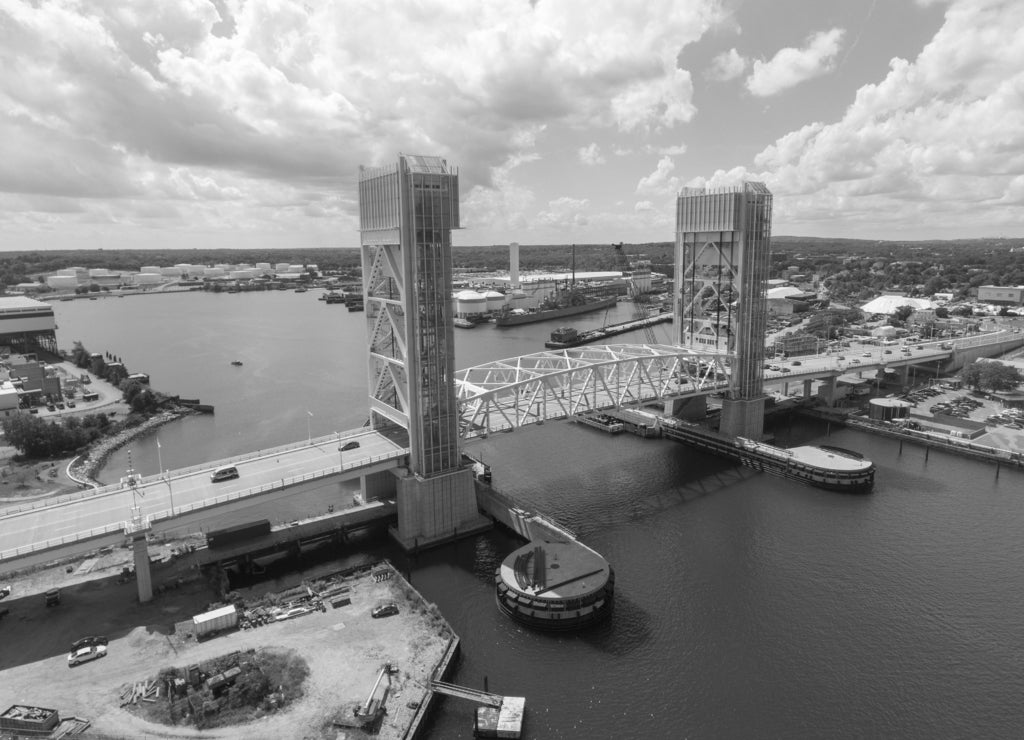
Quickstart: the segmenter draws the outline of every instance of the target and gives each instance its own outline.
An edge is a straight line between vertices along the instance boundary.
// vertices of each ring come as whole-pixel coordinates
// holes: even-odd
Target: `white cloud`
[[[660,159],[654,172],[640,179],[636,187],[636,193],[642,195],[649,195],[664,196],[673,195],[679,190],[680,184],[679,178],[673,175],[675,166],[670,156],[665,156]]]
[[[226,186],[240,213],[261,203],[353,189],[359,165],[391,161],[399,151],[441,154],[460,166],[464,192],[511,185],[494,179],[507,165],[536,157],[536,138],[547,128],[615,127],[625,132],[661,130],[691,119],[695,112],[690,74],[676,65],[680,51],[724,17],[719,0],[651,0],[639,14],[612,0],[427,0],[378,4],[331,2],[327,0],[170,1],[122,7],[105,3],[25,3],[0,1],[0,160],[0,193],[91,199],[84,208],[117,214],[120,202],[131,212],[130,202],[198,195],[174,205],[183,221],[217,223]],[[300,222],[305,202],[285,213],[259,212],[268,229],[276,229],[291,213]],[[338,227],[349,228],[355,211],[350,197],[337,202]],[[470,219],[481,196],[462,212]],[[512,203],[527,198],[512,190]],[[187,184],[184,171],[200,178]]]
[[[642,201],[635,202],[634,210],[637,212],[645,212],[654,210],[654,207],[651,201],[647,200]]]
[[[578,156],[580,161],[585,165],[594,166],[606,163],[606,158],[601,154],[599,146],[594,142],[589,145],[578,149]]]
[[[538,225],[552,227],[558,230],[569,229],[573,227],[588,225],[589,219],[587,212],[589,205],[589,199],[578,199],[564,196],[549,202],[547,210],[538,213],[536,219]]]
[[[705,72],[705,78],[716,81],[726,81],[731,80],[743,74],[747,67],[747,59],[740,55],[735,48],[731,49],[716,56],[712,61],[711,65]]]
[[[807,41],[807,45],[801,49],[789,47],[779,50],[770,61],[754,61],[752,71],[746,82],[747,89],[756,96],[763,97],[774,95],[808,80],[822,75],[831,70],[844,33],[842,29],[835,28],[812,35]]]
[[[775,194],[776,222],[800,229],[800,224],[842,223],[847,233],[882,237],[906,231],[952,236],[1000,232],[1024,222],[1021,176],[1024,161],[1024,4],[1010,0],[954,0],[948,8],[943,26],[913,61],[894,59],[884,80],[861,88],[841,119],[832,123],[815,122],[782,137],[755,157],[755,171],[740,169],[714,175],[719,180],[731,174],[766,181]]]

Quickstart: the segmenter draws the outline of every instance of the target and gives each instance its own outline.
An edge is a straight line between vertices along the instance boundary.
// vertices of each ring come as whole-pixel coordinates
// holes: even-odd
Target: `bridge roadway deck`
[[[211,509],[218,511],[234,502],[251,503],[251,496],[266,496],[300,484],[330,476],[339,481],[398,466],[408,451],[376,432],[360,429],[206,464],[188,469],[171,471],[165,476],[148,476],[139,481],[136,494],[129,488],[116,485],[19,508],[10,507],[0,511],[0,568],[6,565],[15,567],[28,556],[54,552],[53,557],[75,554],[123,540],[126,523],[131,519],[133,502],[138,504],[142,518],[157,523],[154,528],[176,529],[187,523],[196,532]],[[231,463],[239,469],[239,478],[214,483],[210,480],[212,469]],[[340,452],[339,446],[351,441],[360,443],[357,449]]]

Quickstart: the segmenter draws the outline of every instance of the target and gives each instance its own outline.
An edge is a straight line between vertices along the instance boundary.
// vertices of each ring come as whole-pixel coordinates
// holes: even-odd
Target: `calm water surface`
[[[923,449],[847,430],[831,434],[830,442],[860,450],[878,464],[876,491],[868,497],[833,494],[740,470],[674,443],[605,434],[563,423],[551,423],[472,443],[471,449],[492,464],[497,486],[554,516],[609,559],[617,571],[616,614],[609,625],[575,636],[550,636],[521,629],[495,608],[490,573],[521,542],[499,530],[407,559],[385,542],[378,548],[408,570],[415,586],[441,609],[463,640],[463,657],[454,678],[459,683],[527,697],[527,738],[1018,738],[1024,721],[1024,618],[1024,475],[933,452],[926,461]],[[315,294],[171,295],[55,304],[62,347],[80,339],[91,350],[119,354],[133,371],[150,372],[155,387],[215,404],[218,413],[169,425],[159,431],[165,466],[180,466],[303,438],[312,435],[358,426],[366,418],[365,317],[315,300]],[[538,350],[554,326],[542,324],[501,331],[491,325],[456,333],[459,367]],[[434,718],[430,738],[471,738],[473,705],[448,699]],[[826,429],[804,422],[775,430],[784,444],[825,439]],[[143,472],[156,472],[155,441],[151,438],[133,443],[133,462]],[[121,475],[124,453],[107,468],[109,479]],[[619,306],[609,320],[629,319],[629,307]],[[601,314],[576,326],[603,324]]]

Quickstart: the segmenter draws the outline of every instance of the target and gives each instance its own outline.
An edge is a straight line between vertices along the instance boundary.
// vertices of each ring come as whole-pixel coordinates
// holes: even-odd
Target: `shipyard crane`
[[[643,302],[641,291],[634,278],[630,261],[624,250],[624,244],[620,242],[612,245],[616,253],[617,266],[622,272],[624,277],[628,278],[629,295],[633,303],[634,319],[646,319],[648,315]],[[652,325],[644,325],[642,329],[645,341],[649,344],[658,344]]]

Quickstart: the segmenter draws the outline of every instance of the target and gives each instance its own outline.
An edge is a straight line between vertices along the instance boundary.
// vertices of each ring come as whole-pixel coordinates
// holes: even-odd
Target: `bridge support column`
[[[389,498],[393,498],[396,494],[396,480],[394,474],[389,470],[360,476],[360,497],[364,503]]]
[[[723,401],[722,411],[719,429],[721,433],[731,436],[741,436],[757,440],[763,438],[765,397],[751,399],[727,399]]]
[[[665,406],[664,413],[668,416],[685,419],[702,420],[707,416],[707,399],[705,395],[683,398],[669,398],[665,400]]]
[[[905,365],[900,368],[900,380],[901,386],[905,388],[909,385],[910,371],[910,365]]]
[[[828,407],[834,407],[837,399],[837,389],[835,377],[829,377],[820,384],[817,395]]]
[[[466,468],[428,478],[421,478],[406,471],[397,481],[398,527],[390,531],[392,535],[407,551],[440,544],[491,527],[490,521],[479,513],[477,504],[473,470]]]
[[[812,379],[804,379],[803,382],[803,398],[806,399],[810,398],[812,394]]]
[[[136,577],[139,601],[145,603],[151,601],[153,597],[152,579],[150,565],[147,536],[145,531],[133,533],[134,568]]]

